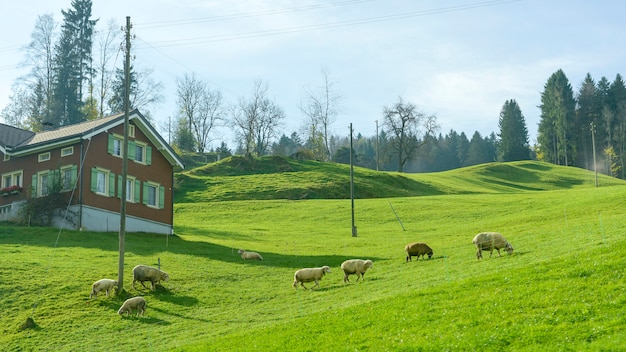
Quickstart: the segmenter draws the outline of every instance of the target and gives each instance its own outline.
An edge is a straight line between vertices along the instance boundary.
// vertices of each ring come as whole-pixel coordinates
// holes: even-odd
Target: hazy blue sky
[[[443,134],[452,129],[471,138],[475,130],[484,135],[498,131],[499,113],[506,99],[515,99],[523,111],[533,143],[536,137],[541,92],[549,75],[562,68],[576,93],[587,72],[597,81],[604,75],[612,82],[617,74],[626,74],[626,1],[544,0],[496,1],[462,0],[305,0],[299,1],[267,0],[214,1],[204,0],[94,0],[93,16],[100,19],[99,28],[112,19],[122,26],[127,16],[131,17],[135,38],[132,50],[135,66],[154,69],[153,78],[164,85],[165,102],[151,111],[161,128],[175,112],[176,79],[193,72],[222,92],[226,100],[232,103],[251,93],[254,80],[261,79],[269,84],[269,94],[287,113],[284,133],[299,131],[304,119],[298,107],[304,96],[303,88],[322,85],[322,68],[326,68],[336,93],[343,97],[333,131],[347,136],[349,123],[353,123],[355,131],[371,137],[375,134],[375,120],[382,122],[382,109],[400,97],[417,105],[427,114],[436,114]],[[23,57],[20,47],[28,44],[38,15],[51,13],[57,22],[62,22],[61,9],[71,8],[71,0],[23,0],[2,3],[0,15],[0,109],[7,104],[12,82],[28,71],[17,67]],[[235,147],[225,128],[222,132],[229,146]],[[120,68],[123,58],[121,53],[118,59]]]

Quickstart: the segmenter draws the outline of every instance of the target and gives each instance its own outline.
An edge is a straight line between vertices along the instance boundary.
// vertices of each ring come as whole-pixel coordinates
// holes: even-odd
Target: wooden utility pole
[[[376,141],[375,145],[376,151],[376,170],[379,171],[379,143],[378,120],[376,120]]]
[[[126,186],[127,180],[128,148],[129,115],[130,73],[130,34],[131,26],[130,17],[126,16],[126,46],[124,72],[125,76],[124,101],[124,131],[122,151],[122,166],[121,191],[120,223],[119,232],[119,252],[118,275],[118,288],[117,293],[121,294],[123,290],[124,255],[125,251],[124,247],[125,241],[126,217],[126,204],[127,190]]]
[[[354,206],[354,187],[353,164],[353,134],[352,123],[350,123],[350,191],[351,203],[352,225],[352,237],[357,237],[357,229],[355,225]]]
[[[594,122],[591,122],[591,126],[592,144],[593,162],[594,166],[595,178],[595,187],[599,187],[598,181],[598,177],[596,159],[595,139],[595,127],[593,123]]]

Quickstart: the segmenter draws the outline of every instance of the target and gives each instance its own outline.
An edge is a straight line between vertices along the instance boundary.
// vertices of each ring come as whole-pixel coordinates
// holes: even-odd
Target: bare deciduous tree
[[[328,160],[332,158],[333,151],[331,149],[330,140],[331,134],[330,129],[335,120],[338,110],[338,105],[342,97],[336,94],[333,88],[334,83],[330,80],[328,70],[324,68],[322,71],[323,85],[313,88],[305,88],[305,96],[304,100],[300,105],[300,109],[307,117],[305,124],[305,130],[308,135],[307,140],[313,147],[313,151],[319,154],[316,149],[321,149],[316,146],[321,141],[323,145],[322,155],[316,155],[319,159]]]
[[[265,155],[272,140],[278,137],[279,129],[282,122],[285,118],[285,113],[278,105],[267,97],[268,85],[261,80],[256,80],[254,84],[254,89],[249,99],[240,98],[238,104],[231,107],[232,123],[235,132],[239,139],[242,148],[246,154],[255,154],[259,156]]]
[[[391,146],[397,157],[398,163],[398,172],[402,172],[404,164],[414,156],[416,152],[425,142],[428,135],[433,135],[438,128],[435,115],[427,115],[417,109],[416,105],[405,101],[400,97],[396,103],[390,107],[384,107],[383,111],[384,119],[384,126],[391,136]]]
[[[223,98],[221,92],[215,90],[211,90],[208,84],[198,79],[195,74],[187,75],[186,73],[182,79],[177,79],[177,102],[180,118],[187,120],[189,131],[192,132],[198,152],[204,152],[208,146],[210,139],[210,134],[214,128],[218,126],[223,119],[223,113],[222,106]]]
[[[111,88],[114,75],[115,59],[119,57],[121,52],[121,46],[123,38],[123,33],[114,20],[110,20],[104,30],[97,32],[98,56],[97,60],[98,74],[99,73],[97,95],[98,93],[99,116],[102,117],[110,113],[110,110],[105,111],[107,104],[105,103],[109,100],[111,93]]]

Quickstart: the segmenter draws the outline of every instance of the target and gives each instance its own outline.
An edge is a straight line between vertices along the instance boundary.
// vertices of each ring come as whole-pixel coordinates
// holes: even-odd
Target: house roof
[[[77,142],[81,140],[89,139],[93,136],[107,131],[112,128],[124,123],[124,113],[63,127],[53,130],[35,133],[6,125],[0,123],[0,148],[5,153],[9,155],[17,156],[29,154],[54,147],[59,147]],[[146,118],[136,109],[129,113],[129,122],[131,119],[135,123],[172,165],[176,165],[183,169],[184,165],[180,158],[154,128]]]

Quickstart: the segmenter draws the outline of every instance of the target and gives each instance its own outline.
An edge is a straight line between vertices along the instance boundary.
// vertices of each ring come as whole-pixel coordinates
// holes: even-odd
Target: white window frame
[[[97,184],[95,193],[100,195],[107,196],[109,195],[109,170],[97,169],[96,172],[97,181],[96,184]],[[101,177],[102,175],[102,179],[101,181]]]
[[[130,124],[128,125],[129,129],[128,135],[130,138],[134,138],[135,136],[135,126]]]
[[[156,183],[147,181],[146,184],[146,188],[148,188],[148,194],[143,197],[148,197],[147,206],[153,208],[158,208],[159,202],[159,187],[160,185]],[[153,202],[150,202],[150,199],[151,191],[154,191],[154,197]]]
[[[135,184],[136,178],[131,176],[127,176],[126,185],[126,201],[129,202],[134,203],[135,201],[135,192],[138,192],[135,188]]]
[[[73,189],[75,185],[71,183],[72,179],[72,169],[73,165],[67,165],[69,166],[64,166],[60,168],[60,175],[62,187],[62,191],[68,191]]]
[[[23,185],[23,170],[18,170],[20,171],[14,171],[7,173],[2,174],[2,178],[0,181],[0,188],[5,188],[16,185],[22,187]],[[6,178],[10,176],[10,183],[8,184],[7,185]]]
[[[41,197],[45,196],[49,194],[49,189],[50,181],[49,179],[50,175],[49,170],[45,170],[37,173],[37,197]],[[45,190],[44,188],[45,185]]]
[[[74,151],[74,147],[72,146],[64,148],[61,149],[61,157],[63,157],[73,155]]]
[[[116,136],[114,136],[113,141],[113,154],[111,154],[118,157],[122,157],[123,155],[123,139],[121,139]]]
[[[141,164],[146,164],[147,162],[147,149],[148,145],[147,143],[139,142],[135,141],[135,150],[133,158],[134,161]],[[137,149],[138,151],[140,147],[141,148],[141,152],[140,154],[141,160],[137,160]]]
[[[38,162],[42,162],[49,161],[51,157],[51,153],[50,152],[46,152],[38,155]]]

